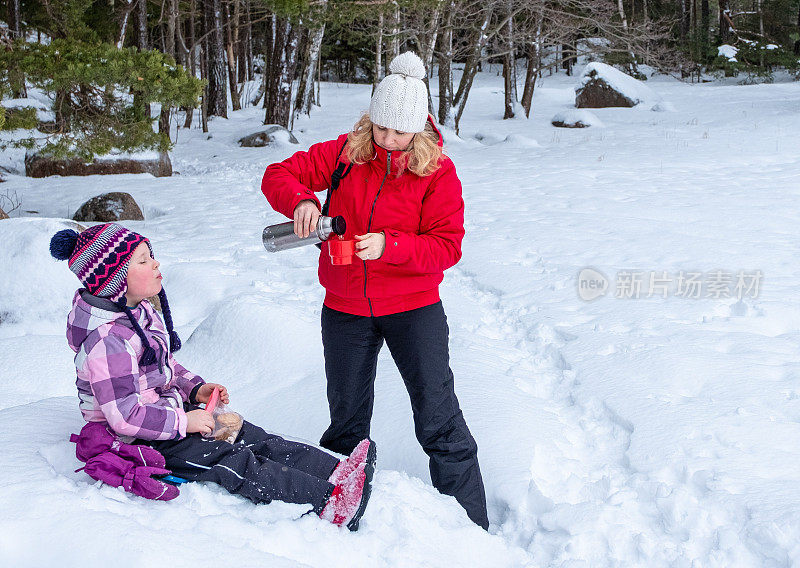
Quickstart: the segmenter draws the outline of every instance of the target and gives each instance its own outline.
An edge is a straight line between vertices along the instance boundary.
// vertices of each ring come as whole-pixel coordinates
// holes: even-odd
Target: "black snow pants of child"
[[[269,503],[272,499],[291,503],[310,504],[318,515],[323,509],[334,487],[327,479],[339,462],[337,458],[315,447],[284,439],[279,436],[267,433],[261,428],[245,421],[235,443],[205,438],[196,432],[178,440],[152,441],[147,443],[164,456],[167,468],[175,475],[191,481],[209,481],[217,483],[232,493],[238,494],[256,503]],[[187,411],[199,408],[186,404]]]
[[[417,439],[428,456],[432,484],[442,493],[454,496],[466,511],[470,519],[484,529],[488,528],[485,494],[477,456],[477,445],[464,420],[454,389],[454,377],[449,365],[448,335],[449,331],[442,303],[385,316],[371,317],[348,314],[323,306],[321,320],[331,424],[321,438],[320,446],[346,455],[363,439],[369,436],[374,397],[374,386],[378,354],[385,340],[402,377],[410,397]]]

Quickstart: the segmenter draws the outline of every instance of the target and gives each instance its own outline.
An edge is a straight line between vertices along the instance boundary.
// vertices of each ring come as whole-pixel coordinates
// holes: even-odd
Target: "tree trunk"
[[[149,50],[149,40],[147,16],[147,0],[136,0],[135,11],[135,18],[136,34],[137,48],[141,51]],[[148,118],[151,114],[151,107],[149,103],[146,103],[143,111]]]
[[[208,88],[205,87],[201,101],[201,126],[204,133],[208,133]],[[202,43],[200,48],[201,58],[201,79],[208,80],[208,59],[205,47],[205,42]]]
[[[627,18],[624,9],[623,0],[618,0],[618,9],[619,15],[622,21],[623,29],[627,35],[629,28]],[[630,43],[628,43],[628,52],[631,59],[629,66],[629,71],[631,75],[635,75],[637,71],[637,67],[636,58],[632,50]],[[688,0],[681,0],[682,3]]]
[[[167,19],[167,27],[164,44],[166,54],[170,55],[174,58],[176,53],[175,52],[176,25],[178,17],[178,0],[169,0],[168,4],[164,8],[168,10]],[[170,137],[170,120],[171,108],[167,106],[162,106],[159,118],[159,133],[167,137]]]
[[[514,118],[514,104],[517,100],[516,95],[516,84],[514,68],[515,64],[513,53],[514,49],[513,32],[513,23],[511,15],[512,9],[510,2],[506,1],[508,21],[506,25],[504,46],[506,52],[503,57],[504,97],[504,119]]]
[[[504,96],[504,119],[514,118],[514,99],[512,82],[513,84],[513,74],[511,66],[511,57],[509,53],[506,53],[503,57]]]
[[[147,21],[147,0],[137,0],[136,4],[135,21],[137,33],[137,45],[138,49],[143,51],[149,49],[149,41]]]
[[[420,55],[427,72],[423,80],[425,84],[428,94],[428,110],[429,114],[434,115],[435,111],[433,106],[432,95],[430,90],[429,75],[433,61],[434,52],[438,35],[439,21],[444,0],[437,0],[437,4],[432,11],[429,26],[427,26],[427,33],[421,38],[422,48]]]
[[[701,61],[705,61],[708,56],[710,21],[710,15],[709,0],[701,0],[700,14],[700,25],[699,38],[701,53]]]
[[[246,15],[247,19],[246,32],[246,49],[247,71],[247,80],[252,81],[255,79],[254,63],[254,54],[252,36],[252,14],[250,0],[245,0],[246,4]]]
[[[294,95],[293,111],[291,117],[289,130],[294,130],[294,121],[297,116],[302,105],[302,101],[305,95],[305,91],[306,87],[305,80],[308,64],[309,52],[311,45],[311,35],[314,32],[305,25],[308,20],[305,17],[300,28],[298,47],[297,66],[295,70],[295,76],[299,78],[298,84],[298,88]]]
[[[196,63],[197,56],[196,33],[195,23],[196,13],[196,0],[191,0],[190,7],[190,12],[188,20],[189,43],[188,48],[189,68],[192,76],[195,77],[197,72]],[[185,107],[185,117],[184,128],[190,128],[192,123],[194,107]]]
[[[175,39],[176,25],[178,21],[178,0],[169,0],[167,7],[168,12],[167,17],[167,34],[164,40],[164,45],[167,55],[175,56]],[[158,119],[158,133],[165,135],[169,138],[169,120],[172,109],[170,107],[161,105],[161,113]]]
[[[440,124],[455,128],[455,118],[453,112],[452,64],[453,56],[453,24],[454,0],[450,0],[446,8],[445,17],[440,33],[438,62],[439,66],[438,72],[439,82],[439,102],[438,119]]]
[[[10,34],[13,40],[14,39],[22,38],[21,15],[20,0],[8,0],[7,4],[8,10],[8,23]]]
[[[121,10],[120,19],[120,28],[116,45],[117,49],[122,49],[125,41],[129,17],[134,7],[134,3],[133,0],[122,0],[125,2]]]
[[[719,38],[721,44],[729,44],[732,38],[733,32],[731,25],[729,0],[719,0]]]
[[[306,65],[301,81],[302,96],[298,106],[298,113],[310,115],[311,108],[314,98],[314,79],[319,63],[321,52],[321,48],[325,30],[325,17],[328,7],[327,0],[321,0],[321,23],[317,23],[317,27],[312,30],[307,52]]]
[[[233,18],[230,13],[230,2],[226,0],[222,13],[225,31],[225,47],[227,58],[227,65],[232,107],[233,112],[241,109],[241,105],[237,80],[235,49],[235,45],[238,37],[238,0],[232,0],[236,4]]]
[[[288,128],[291,115],[291,100],[292,82],[298,60],[299,26],[293,24],[287,19],[279,19],[279,26],[280,33],[276,38],[273,56],[274,67],[273,78],[266,93],[266,98],[272,102],[266,109],[264,124],[277,124]]]
[[[681,0],[681,4],[680,9],[681,9],[680,26],[680,35],[681,45],[685,48],[687,44],[691,21],[690,17],[691,15],[689,3],[689,0]]]
[[[798,8],[797,27],[798,39],[799,40],[795,41],[794,48],[794,52],[796,55],[800,55],[800,5]]]
[[[56,130],[58,132],[68,132],[71,125],[71,111],[69,103],[69,93],[65,90],[60,90],[55,93],[54,107]],[[134,108],[137,108],[135,97],[134,99]]]
[[[374,64],[375,64],[373,77],[372,94],[374,94],[376,88],[384,76],[382,60],[383,50],[384,24],[384,16],[381,12],[378,19],[378,25],[376,41],[375,55]]]
[[[273,61],[278,39],[283,37],[282,32],[279,28],[279,24],[277,16],[273,14],[267,27],[267,36],[264,43],[264,63],[262,71],[262,86],[259,90],[263,90],[263,103],[262,108],[267,109],[270,104],[274,104],[274,100],[269,100],[270,87],[274,72]]]
[[[203,0],[204,12],[204,23],[205,49],[207,61],[207,76],[208,84],[206,90],[208,95],[207,108],[207,115],[227,118],[227,90],[225,64],[225,54],[222,27],[222,20],[220,0]]]
[[[490,3],[484,10],[484,15],[481,27],[477,31],[473,40],[473,44],[472,51],[464,69],[458,89],[454,97],[453,104],[455,108],[454,115],[455,115],[454,126],[457,134],[461,117],[463,114],[471,87],[480,64],[482,52],[486,45],[488,39],[485,32],[491,21],[493,7]]]
[[[21,24],[21,9],[19,0],[8,0],[8,22],[11,39],[16,40],[24,37]],[[16,69],[9,78],[11,85],[13,98],[27,98],[24,73]]]
[[[761,39],[763,40],[765,36],[764,22],[763,9],[763,0],[758,0],[757,5],[758,16],[759,22],[759,31]],[[764,54],[764,50],[759,48],[759,65],[762,69],[765,67]]]
[[[525,83],[521,104],[525,110],[526,118],[530,115],[537,76],[541,67],[541,61],[542,55],[541,51],[543,16],[540,12],[536,20],[536,37],[534,41],[530,43],[528,50],[528,58]]]
[[[247,25],[242,22],[247,22],[248,18],[247,7],[242,5],[243,0],[237,0],[234,13],[234,19],[237,23],[234,34],[235,54],[237,74],[237,78],[236,82],[240,84],[247,82],[247,61],[246,57],[247,39]]]
[[[168,11],[167,18],[167,27],[164,39],[164,52],[175,57],[175,45],[176,25],[178,14],[178,4],[177,0],[168,0],[164,8]]]
[[[394,58],[400,54],[400,10],[399,5],[395,2],[390,23],[391,27],[390,33],[389,52],[385,62],[386,74],[389,75],[389,65]]]

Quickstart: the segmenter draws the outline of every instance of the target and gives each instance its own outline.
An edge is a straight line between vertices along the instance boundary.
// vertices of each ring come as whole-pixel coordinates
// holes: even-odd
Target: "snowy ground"
[[[675,110],[603,109],[593,110],[604,126],[579,130],[553,129],[550,118],[571,105],[576,77],[548,77],[536,93],[533,117],[502,121],[502,78],[488,71],[477,78],[458,139],[447,137],[448,148],[463,182],[468,215],[463,260],[447,274],[441,290],[450,325],[452,364],[464,413],[479,444],[492,524],[489,536],[471,525],[458,506],[430,488],[426,461],[413,436],[410,405],[387,351],[379,364],[373,434],[380,448],[374,494],[358,534],[341,531],[282,503],[259,507],[207,485],[187,486],[175,502],[152,503],[91,482],[78,468],[68,436],[80,428],[71,355],[62,332],[76,282],[65,266],[49,259],[45,245],[63,221],[33,218],[69,218],[84,200],[105,190],[128,190],[143,208],[147,221],[125,223],[152,238],[184,347],[178,358],[187,367],[230,388],[233,407],[257,424],[300,439],[316,441],[328,422],[318,318],[323,293],[316,280],[315,248],[267,254],[259,243],[262,227],[281,220],[259,192],[263,168],[299,149],[289,145],[266,149],[239,149],[234,141],[258,128],[262,111],[250,108],[211,124],[211,136],[181,129],[172,160],[180,175],[159,179],[141,175],[35,179],[13,176],[0,189],[17,191],[26,218],[0,222],[0,363],[3,393],[0,403],[0,561],[8,566],[79,565],[112,558],[121,568],[164,561],[187,567],[211,558],[234,566],[703,566],[791,566],[800,563],[800,311],[795,254],[800,227],[800,83],[744,86],[714,84],[688,85],[660,77],[647,82]],[[368,106],[370,87],[326,84],[322,92],[324,107],[294,127],[302,148],[347,130]],[[706,277],[698,299],[647,291],[651,271],[676,279],[681,271]],[[589,266],[608,277],[611,290],[591,303],[578,298],[577,274]],[[616,281],[627,272],[644,272],[640,298],[617,298]],[[759,290],[736,298],[736,272],[762,272]],[[731,276],[730,297],[706,297],[714,271]],[[19,153],[6,152],[0,165],[23,168]]]

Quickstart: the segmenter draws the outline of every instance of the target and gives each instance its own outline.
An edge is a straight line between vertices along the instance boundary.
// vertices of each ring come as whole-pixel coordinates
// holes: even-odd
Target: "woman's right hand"
[[[211,413],[204,410],[198,409],[186,413],[187,419],[187,426],[186,430],[187,434],[198,432],[202,434],[210,434],[213,430],[215,425],[215,421]]]
[[[321,214],[315,202],[311,200],[302,200],[296,207],[293,214],[294,226],[294,232],[298,237],[305,238],[316,229],[317,222]]]

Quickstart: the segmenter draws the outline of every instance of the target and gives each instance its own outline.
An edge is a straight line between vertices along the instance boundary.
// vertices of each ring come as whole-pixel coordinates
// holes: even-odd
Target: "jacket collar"
[[[109,299],[95,296],[90,293],[85,289],[81,289],[76,292],[73,302],[73,310],[81,310],[92,316],[97,325],[115,320],[119,323],[128,327],[133,327],[125,312],[119,308],[120,307]],[[142,302],[131,310],[133,315],[137,320],[142,321],[142,315],[149,316]]]

